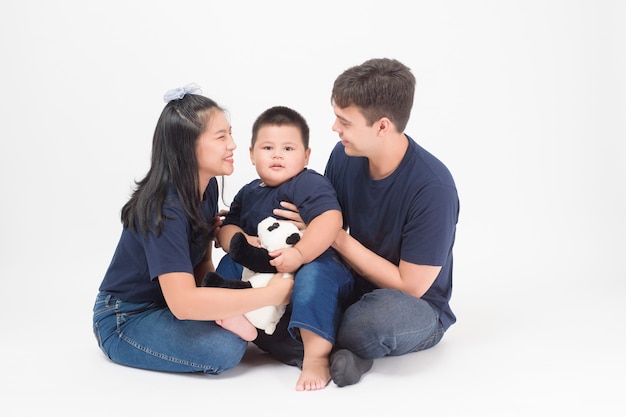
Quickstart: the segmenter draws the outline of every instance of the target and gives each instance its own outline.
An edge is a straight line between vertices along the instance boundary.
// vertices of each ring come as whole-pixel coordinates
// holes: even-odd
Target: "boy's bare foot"
[[[234,333],[246,341],[252,341],[257,338],[258,332],[256,327],[249,322],[244,316],[239,316],[226,319],[216,320],[216,323],[222,327]]]
[[[329,362],[327,357],[322,358],[317,358],[305,359],[303,362],[302,371],[296,385],[296,391],[310,391],[324,389],[330,381],[330,375]]]

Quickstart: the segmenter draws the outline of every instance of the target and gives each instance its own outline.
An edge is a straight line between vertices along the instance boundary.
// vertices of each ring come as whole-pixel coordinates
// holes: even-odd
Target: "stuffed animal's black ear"
[[[271,259],[267,250],[263,248],[256,247],[249,244],[246,238],[242,233],[238,232],[231,238],[229,254],[234,261],[255,272],[262,273],[275,273],[277,272],[276,268],[269,263]]]
[[[294,245],[299,241],[301,237],[299,233],[293,233],[286,238],[286,243],[289,245]]]

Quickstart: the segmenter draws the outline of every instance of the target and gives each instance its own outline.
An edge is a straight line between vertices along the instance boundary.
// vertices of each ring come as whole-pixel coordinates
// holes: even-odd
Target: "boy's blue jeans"
[[[296,272],[294,286],[290,303],[286,312],[273,335],[269,336],[260,331],[258,338],[253,342],[263,349],[274,344],[285,344],[268,350],[282,361],[281,354],[276,355],[275,349],[286,350],[287,356],[294,354],[287,361],[294,365],[300,366],[303,352],[299,334],[300,329],[306,329],[324,338],[334,345],[336,341],[337,330],[344,310],[352,296],[353,284],[353,278],[351,272],[340,259],[334,251],[329,250],[311,262],[304,265]],[[240,279],[242,271],[242,266],[236,263],[227,254],[221,259],[216,271],[223,277],[229,279]]]
[[[102,292],[97,295],[93,310],[93,330],[101,350],[114,362],[133,367],[160,371],[179,372],[202,372],[216,375],[237,365],[241,360],[247,348],[247,343],[233,333],[210,321],[177,320],[167,307],[148,303],[131,303],[123,301],[111,295]]]
[[[436,345],[443,338],[445,331],[439,320],[437,312],[424,300],[393,289],[377,289],[362,278],[357,277],[354,286],[352,303],[341,316],[334,349],[348,349],[364,359],[374,359],[386,356],[398,356],[427,349]],[[262,349],[286,364],[302,367],[303,345],[289,335],[288,327],[290,327],[289,309],[279,324],[274,334],[270,336],[264,335],[262,331],[254,342]],[[231,260],[220,265],[224,274],[234,277],[241,276],[240,267]]]

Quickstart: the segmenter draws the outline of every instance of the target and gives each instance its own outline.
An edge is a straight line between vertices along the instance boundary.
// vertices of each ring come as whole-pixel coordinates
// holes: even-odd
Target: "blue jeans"
[[[326,252],[311,262],[302,266],[295,274],[294,288],[292,294],[290,303],[285,314],[279,323],[275,332],[270,336],[260,332],[254,343],[262,349],[270,353],[283,362],[301,367],[303,349],[299,334],[299,329],[306,329],[324,338],[334,345],[342,313],[352,296],[354,280],[350,271],[333,250]],[[222,277],[229,279],[237,279],[241,277],[242,267],[234,262],[229,255],[225,255],[220,261],[216,270]]]
[[[427,301],[412,296],[398,290],[390,289],[374,289],[366,292],[345,311],[339,330],[337,340],[337,348],[347,349],[365,359],[374,359],[386,356],[396,356],[427,349],[436,345],[442,338],[445,331],[439,320],[438,314]],[[357,280],[357,286],[365,282],[360,276]]]
[[[132,303],[123,301],[111,295],[101,292],[97,295],[93,311],[93,330],[100,348],[113,362],[137,368],[171,372],[200,372],[217,375],[237,365],[241,360],[247,348],[247,342],[211,321],[177,320],[167,307],[150,303]]]

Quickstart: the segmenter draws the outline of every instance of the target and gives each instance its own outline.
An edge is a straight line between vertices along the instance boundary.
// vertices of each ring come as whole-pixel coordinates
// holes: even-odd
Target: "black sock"
[[[333,382],[339,387],[355,384],[360,380],[363,374],[370,370],[373,364],[373,360],[361,358],[347,349],[342,349],[333,353],[330,358],[330,372]]]

